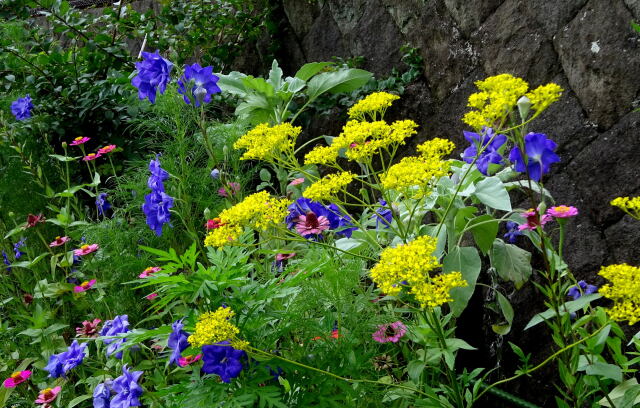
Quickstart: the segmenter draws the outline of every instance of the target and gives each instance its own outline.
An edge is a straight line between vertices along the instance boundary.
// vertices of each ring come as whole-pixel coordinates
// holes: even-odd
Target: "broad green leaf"
[[[313,63],[308,63],[304,65],[299,69],[295,75],[295,77],[300,79],[304,81],[308,81],[312,77],[325,68],[335,64],[331,62],[311,62]]]
[[[25,229],[24,225],[20,225],[10,230],[4,237],[4,239],[6,239],[14,235],[19,232],[23,231]]]
[[[623,376],[622,369],[616,365],[598,362],[594,362],[596,363],[591,364],[586,367],[586,375],[595,375],[600,376],[611,379],[618,382],[622,382]]]
[[[456,246],[447,254],[443,260],[443,273],[448,273],[457,271],[461,272],[468,285],[464,287],[453,288],[450,293],[454,301],[450,304],[451,310],[454,316],[458,316],[463,312],[474,292],[476,284],[481,268],[481,260],[476,248],[472,247],[460,247]]]
[[[493,216],[486,214],[475,218],[469,223],[469,228],[479,249],[486,255],[488,253],[492,246],[497,234],[499,226],[499,223]]]
[[[630,379],[625,381],[616,386],[608,395],[609,399],[611,399],[616,408],[631,408],[640,403],[640,386],[635,378]],[[603,398],[597,403],[602,406],[611,408],[611,406],[607,400],[607,398]]]
[[[344,69],[339,71],[325,72],[313,77],[308,83],[307,90],[309,101],[315,100],[320,95],[327,92],[333,93],[350,92],[359,88],[366,84],[372,78],[372,74],[368,71],[357,69]]]
[[[602,297],[600,294],[594,293],[595,294],[584,295],[577,299],[565,303],[561,307],[560,314],[571,313],[575,312],[580,310],[594,300],[598,299]],[[552,308],[535,315],[529,322],[524,329],[524,331],[538,324],[555,316],[556,314]]]
[[[233,94],[242,97],[246,96],[247,90],[243,82],[243,79],[246,78],[246,75],[236,71],[234,71],[227,74],[216,74],[219,78],[217,84],[221,89],[225,93]]]
[[[82,402],[91,398],[92,398],[92,395],[82,395],[80,396],[79,396],[70,401],[67,407],[68,408],[72,408],[76,406]]]
[[[465,341],[461,339],[455,338],[445,339],[446,346],[451,352],[455,352],[459,349],[470,350],[476,350],[476,348],[470,345]]]
[[[508,193],[504,185],[500,179],[496,177],[487,177],[475,184],[476,189],[474,195],[484,204],[492,208],[505,211],[511,211],[512,209],[510,198]]]
[[[418,383],[420,376],[426,367],[426,363],[422,361],[418,360],[413,360],[408,363],[407,368],[407,372],[409,376],[410,379]]]
[[[242,81],[246,89],[250,89],[254,90],[258,93],[267,97],[274,96],[275,90],[273,86],[263,78],[257,77],[248,76],[244,78],[243,77]]]
[[[299,78],[294,78],[288,77],[285,79],[286,87],[286,91],[293,94],[300,91],[306,86],[306,82],[303,80]]]
[[[506,324],[495,324],[491,326],[494,332],[501,335],[505,335],[510,332],[514,316],[514,312],[512,307],[508,299],[498,291],[496,289],[496,298],[501,311],[506,321]]]
[[[76,157],[64,156],[56,154],[49,154],[49,156],[56,159],[57,160],[64,162],[74,161],[80,158],[81,157]]]
[[[503,280],[513,282],[518,290],[528,280],[532,272],[532,269],[530,261],[532,255],[527,251],[511,244],[505,244],[503,240],[499,239],[494,240],[493,247],[489,253],[491,264],[496,270],[498,274]]]

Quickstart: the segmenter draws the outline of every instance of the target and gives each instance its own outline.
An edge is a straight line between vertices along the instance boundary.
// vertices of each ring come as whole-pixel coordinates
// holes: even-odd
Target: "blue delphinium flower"
[[[106,322],[100,332],[100,336],[115,336],[124,333],[129,332],[129,324],[127,315],[115,316],[115,318]],[[104,339],[103,343],[107,345],[106,355],[109,356],[113,354],[126,340],[126,338],[118,339],[110,338],[112,339]],[[120,351],[115,354],[116,359],[121,359],[124,351]]]
[[[27,119],[31,117],[31,111],[34,107],[31,99],[29,94],[22,98],[19,98],[11,103],[11,112],[17,120],[21,121]]]
[[[45,370],[49,372],[49,377],[56,378],[61,376],[65,377],[70,370],[81,364],[84,358],[87,345],[86,343],[79,345],[76,339],[73,342],[65,352],[51,355]]]
[[[145,202],[142,206],[142,209],[147,218],[147,224],[159,237],[162,233],[162,228],[164,224],[170,222],[170,210],[173,206],[174,199],[165,193],[164,181],[169,177],[168,172],[161,168],[159,160],[159,155],[157,155],[155,160],[151,160],[149,167],[150,174],[147,185],[152,191],[145,196]]]
[[[583,280],[578,282],[578,285],[573,286],[569,289],[567,294],[575,300],[579,299],[583,295],[591,294],[597,292],[598,288],[597,286],[588,284]]]
[[[526,165],[521,151],[518,146],[514,147],[510,153],[509,158],[515,165],[515,171],[522,172],[528,171],[529,177],[535,181],[539,181],[542,176],[550,171],[550,164],[561,161],[555,152],[557,144],[543,134],[537,133],[530,133],[524,136],[524,147],[527,158]]]
[[[203,103],[209,103],[213,94],[222,92],[217,83],[220,78],[213,74],[213,66],[208,66],[203,68],[197,63],[190,65],[186,65],[184,75],[178,81],[178,93],[183,95],[184,100],[188,105],[193,101],[197,108]]]
[[[14,255],[16,260],[20,258],[24,253],[20,251],[20,248],[24,247],[26,244],[26,238],[22,238],[16,243],[15,243],[13,247],[14,251]]]
[[[130,372],[125,364],[122,368],[123,374],[115,379],[112,384],[112,390],[116,393],[110,403],[110,408],[127,408],[141,405],[139,398],[143,392],[142,388],[138,383],[139,379],[143,373],[142,371],[138,371]]]
[[[504,234],[504,238],[508,240],[511,243],[515,243],[517,239],[517,237],[522,235],[522,231],[519,228],[519,224],[515,222],[511,221],[506,222],[507,233]]]
[[[203,364],[202,371],[208,374],[218,374],[223,382],[229,383],[231,379],[237,377],[241,372],[243,367],[240,360],[247,354],[244,351],[235,349],[229,345],[229,341],[225,341],[212,345],[206,345],[202,347],[203,359]]]
[[[466,139],[471,144],[463,153],[463,160],[468,163],[472,163],[482,148],[484,149],[476,161],[476,165],[479,171],[486,176],[488,173],[489,164],[503,164],[503,158],[499,152],[499,150],[505,143],[507,139],[506,135],[500,134],[496,135],[492,128],[483,127],[482,135],[476,133],[465,131],[463,132]]]
[[[136,63],[137,74],[131,81],[132,85],[138,88],[139,99],[148,98],[151,103],[155,103],[156,97],[156,93],[158,90],[163,94],[170,79],[170,73],[174,65],[166,59],[160,56],[158,49],[155,53],[142,52],[143,61]]]
[[[110,408],[110,401],[112,390],[112,380],[107,380],[103,383],[101,383],[96,386],[93,392],[93,408]]]
[[[100,193],[97,198],[95,203],[97,207],[98,215],[104,215],[107,210],[111,209],[111,205],[107,200],[108,193]]]
[[[7,267],[7,271],[10,272],[11,270],[11,263],[8,258],[7,253],[3,250],[2,249],[3,262]]]
[[[188,338],[188,333],[182,330],[184,326],[182,319],[177,321],[172,324],[172,332],[169,336],[168,341],[168,347],[172,349],[172,351],[169,362],[170,364],[174,364],[179,366],[179,360],[181,356],[182,351],[189,347]]]
[[[351,218],[347,215],[343,214],[339,208],[334,204],[327,206],[321,203],[312,201],[302,196],[288,207],[289,214],[285,219],[288,229],[295,229],[300,220],[300,216],[304,216],[305,221],[311,222],[314,220],[319,220],[321,216],[328,220],[330,230],[338,230],[335,234],[350,237],[356,228],[351,222]],[[309,238],[323,239],[322,234],[314,234],[311,236],[305,236]],[[308,217],[309,213],[313,216]]]
[[[375,217],[376,225],[376,229],[380,229],[380,223],[385,228],[389,228],[390,225],[393,219],[393,214],[391,209],[387,207],[387,202],[381,198],[379,201],[380,207],[376,208],[375,213],[373,217]]]

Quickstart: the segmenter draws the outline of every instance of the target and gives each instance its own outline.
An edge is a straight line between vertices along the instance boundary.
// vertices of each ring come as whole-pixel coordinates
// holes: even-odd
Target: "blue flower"
[[[210,103],[212,94],[220,93],[221,89],[217,85],[219,78],[213,74],[213,66],[208,66],[203,68],[197,63],[190,65],[186,65],[184,75],[178,81],[178,93],[183,95],[184,100],[188,105],[193,101],[197,108],[203,103]]]
[[[65,352],[58,354],[54,354],[50,356],[47,366],[45,368],[49,373],[49,377],[56,378],[63,376],[63,377],[72,369],[81,364],[84,358],[87,345],[86,343],[79,345],[76,339],[73,342]]]
[[[376,208],[374,217],[376,222],[376,229],[379,229],[381,223],[385,228],[389,228],[389,227],[393,219],[393,215],[392,210],[387,207],[387,203],[384,199],[379,199],[380,207]]]
[[[11,270],[11,264],[8,258],[7,253],[3,250],[2,249],[3,262],[7,267],[7,271],[10,272]]]
[[[214,168],[211,172],[210,175],[214,180],[219,178],[220,176],[220,170]]]
[[[309,218],[309,220],[324,218],[329,221],[329,229],[336,230],[336,235],[343,235],[347,237],[351,237],[353,231],[357,229],[351,222],[351,218],[347,215],[343,214],[339,208],[334,204],[326,206],[321,203],[312,201],[302,196],[288,207],[289,214],[285,219],[288,229],[295,229],[300,220],[299,217],[304,216],[305,220]],[[322,234],[318,234],[310,237],[311,238],[323,239]],[[307,217],[310,213],[314,216]]]
[[[134,406],[141,406],[139,399],[143,392],[142,388],[138,383],[140,376],[144,373],[140,371],[129,372],[126,365],[122,366],[123,374],[114,380],[112,385],[112,389],[116,394],[111,401],[110,408],[128,408]]]
[[[142,52],[143,61],[136,63],[137,74],[131,81],[132,85],[138,88],[139,99],[148,98],[151,103],[155,103],[156,97],[156,93],[158,90],[163,94],[170,79],[170,73],[173,67],[173,64],[159,55],[159,49],[154,53]]]
[[[11,112],[17,120],[21,121],[27,119],[31,117],[31,111],[34,107],[31,99],[29,94],[22,98],[19,98],[11,103]]]
[[[212,345],[206,345],[202,347],[204,365],[203,363],[202,371],[208,374],[218,374],[223,382],[229,383],[231,379],[237,377],[241,372],[243,367],[240,360],[247,354],[244,351],[235,349],[229,345],[229,341],[225,341]]]
[[[147,185],[153,191],[145,196],[145,202],[142,206],[142,209],[147,218],[147,224],[159,237],[162,233],[162,228],[164,224],[170,222],[170,210],[173,206],[174,199],[165,193],[164,181],[169,177],[168,172],[161,167],[158,154],[155,160],[151,160],[149,166],[150,176]]]
[[[115,316],[115,318],[106,322],[100,332],[100,336],[116,336],[122,333],[130,332],[129,327],[128,316],[126,315]],[[126,340],[126,338],[117,339],[113,338],[108,339],[103,339],[103,343],[107,345],[106,355],[109,356],[113,354]],[[116,359],[121,359],[124,351],[120,351],[115,354]]]
[[[188,338],[188,333],[182,330],[184,326],[182,319],[173,323],[172,326],[173,332],[169,335],[168,342],[168,347],[172,349],[172,351],[169,362],[170,364],[174,364],[179,366],[179,360],[181,356],[182,351],[189,347]]]
[[[93,408],[110,408],[110,401],[112,389],[112,380],[107,380],[103,383],[101,383],[96,386],[93,392]]]
[[[560,162],[560,158],[554,153],[558,145],[550,139],[547,139],[546,135],[538,133],[529,133],[524,138],[524,147],[527,158],[526,165],[522,153],[519,147],[515,147],[511,150],[509,158],[515,165],[515,170],[519,172],[528,172],[529,177],[535,181],[539,181],[542,176],[549,172],[551,163]]]
[[[578,281],[578,285],[573,286],[569,289],[567,294],[575,300],[581,297],[583,294],[586,295],[594,293],[598,290],[597,286],[588,284],[584,280]]]
[[[511,221],[508,221],[506,225],[507,231],[508,232],[504,234],[504,238],[508,240],[511,243],[515,243],[517,238],[517,237],[522,235],[522,231],[519,228],[519,224],[515,222]]]
[[[111,209],[111,205],[106,199],[108,195],[107,193],[100,193],[97,198],[95,203],[96,203],[97,208],[98,212],[98,215],[104,215],[107,210]]]
[[[14,244],[13,248],[14,250],[14,255],[16,260],[20,258],[24,253],[20,251],[20,248],[24,247],[26,243],[26,238],[21,238],[18,242]]]
[[[472,163],[481,149],[485,148],[475,162],[479,171],[486,176],[488,173],[489,164],[503,164],[503,158],[498,150],[505,144],[507,138],[504,134],[499,134],[494,137],[494,132],[492,128],[483,127],[482,135],[476,133],[465,131],[463,132],[465,137],[471,144],[463,153],[463,160],[468,163]]]

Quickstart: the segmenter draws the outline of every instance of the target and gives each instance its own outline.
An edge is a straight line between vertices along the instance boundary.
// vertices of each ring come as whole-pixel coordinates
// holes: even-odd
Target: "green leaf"
[[[410,379],[415,382],[418,382],[420,377],[426,366],[426,363],[422,361],[418,360],[413,360],[408,363],[407,368],[407,372],[409,376]]]
[[[243,77],[242,81],[246,89],[250,89],[254,90],[258,93],[267,97],[271,97],[275,94],[275,90],[273,86],[263,78],[257,77],[248,76],[244,78]]]
[[[448,253],[443,260],[443,273],[448,273],[457,271],[461,272],[468,285],[464,287],[453,288],[450,293],[454,301],[450,304],[451,310],[454,316],[458,316],[463,312],[474,292],[477,279],[479,275],[481,267],[481,260],[476,248],[472,247],[462,247],[456,246],[453,250]]]
[[[331,62],[311,62],[313,63],[308,63],[302,66],[297,72],[294,76],[304,81],[308,81],[309,79],[328,66],[335,65]]]
[[[76,157],[64,156],[56,154],[49,154],[49,156],[63,162],[67,162],[74,161],[80,158],[81,157]]]
[[[475,184],[476,189],[474,194],[481,202],[490,207],[498,210],[511,211],[512,209],[510,198],[508,192],[500,179],[496,177],[487,177]]]
[[[493,247],[489,253],[491,264],[496,270],[498,274],[503,280],[513,282],[518,290],[528,280],[532,272],[531,262],[530,264],[531,255],[529,252],[511,244],[505,244],[503,240],[499,239],[494,240]]]
[[[468,227],[471,232],[478,247],[485,255],[488,253],[492,246],[497,234],[499,226],[499,222],[493,217],[491,215],[485,214],[471,220]]]
[[[272,63],[272,67],[269,73],[269,77],[267,82],[272,86],[274,90],[279,90],[282,86],[282,79],[283,71],[278,65],[277,61],[274,59]]]
[[[242,79],[246,78],[246,75],[237,71],[233,71],[228,74],[216,74],[219,78],[217,84],[221,89],[225,93],[236,95],[243,97],[247,95],[247,90]]]
[[[286,87],[286,91],[292,94],[296,94],[295,93],[300,91],[306,86],[306,82],[303,80],[299,78],[295,78],[287,77],[285,80]]]
[[[637,32],[640,33],[640,25],[633,21],[631,23],[632,28]]]
[[[498,304],[503,315],[506,321],[506,324],[495,324],[491,326],[494,332],[501,335],[505,335],[510,332],[514,316],[514,312],[512,307],[508,299],[498,291],[495,291]]]
[[[25,229],[23,224],[10,230],[4,237],[4,239],[6,239],[14,235],[19,232],[23,231]]]
[[[635,378],[630,379],[625,381],[616,386],[608,395],[609,399],[611,399],[616,408],[631,408],[640,402],[640,386]],[[607,400],[607,398],[603,398],[597,402],[602,406],[608,407],[612,408]],[[628,405],[622,405],[623,400],[632,400],[626,404]],[[631,397],[635,394],[634,398]]]
[[[259,175],[261,181],[266,182],[270,181],[271,179],[271,173],[266,169],[264,168],[260,170]]]
[[[470,345],[465,341],[461,339],[455,338],[449,338],[451,339],[446,339],[445,342],[447,347],[451,352],[455,352],[459,349],[470,350],[476,350],[476,348]]]
[[[616,365],[598,362],[594,362],[596,363],[591,364],[586,367],[586,375],[595,375],[600,376],[611,379],[617,382],[622,382],[623,376],[622,369]]]
[[[315,100],[320,95],[327,92],[333,93],[350,92],[363,86],[372,78],[372,74],[368,71],[357,69],[345,69],[337,71],[322,73],[312,78],[308,83],[307,92],[309,101]]]
[[[594,293],[595,294],[584,295],[577,299],[565,303],[561,307],[560,314],[572,313],[580,310],[594,300],[598,299],[602,297],[600,294]],[[538,324],[555,316],[556,314],[553,309],[549,309],[536,315],[531,319],[524,329],[524,331]]]

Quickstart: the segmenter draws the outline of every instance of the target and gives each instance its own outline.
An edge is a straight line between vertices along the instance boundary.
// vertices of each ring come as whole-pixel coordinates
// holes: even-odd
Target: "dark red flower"
[[[44,222],[47,219],[41,214],[37,215],[29,214],[27,218],[27,222],[26,227],[27,228],[33,227],[40,223]]]

